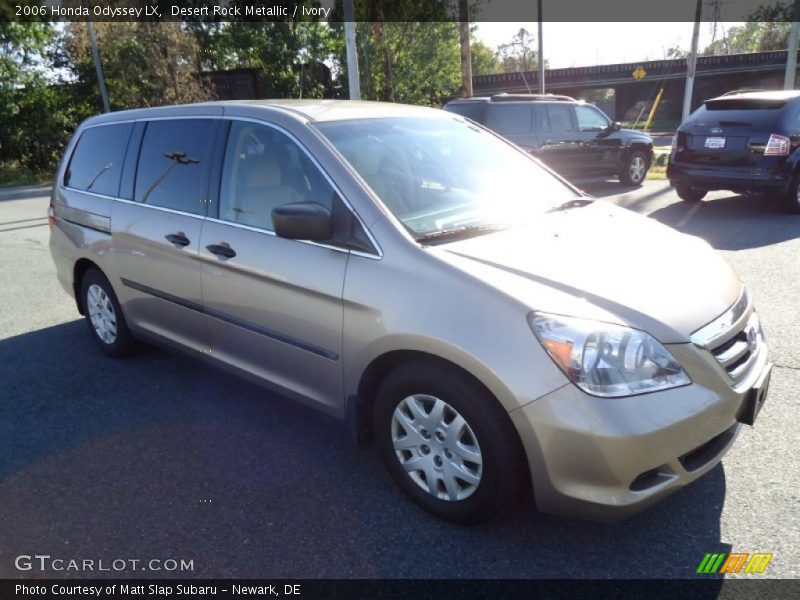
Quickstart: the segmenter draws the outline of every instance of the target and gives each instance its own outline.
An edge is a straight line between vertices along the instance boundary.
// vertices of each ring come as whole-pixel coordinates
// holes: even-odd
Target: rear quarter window
[[[505,135],[517,135],[530,133],[531,129],[533,106],[529,103],[511,104],[513,103],[499,103],[488,106],[485,125],[496,132]]]
[[[64,179],[64,185],[71,188],[111,196],[118,195],[123,163],[128,142],[133,126],[130,122],[125,124],[101,125],[87,128],[81,134],[66,171]]]

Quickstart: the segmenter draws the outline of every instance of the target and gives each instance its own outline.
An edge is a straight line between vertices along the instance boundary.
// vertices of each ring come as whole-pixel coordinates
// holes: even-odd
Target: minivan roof
[[[264,100],[231,100],[117,111],[93,117],[89,120],[92,124],[151,117],[188,116],[202,114],[229,114],[227,109],[239,106],[258,107],[296,114],[308,120],[317,122],[369,118],[403,117],[414,116],[433,116],[441,112],[431,108],[383,102],[343,100],[295,99],[266,99]]]

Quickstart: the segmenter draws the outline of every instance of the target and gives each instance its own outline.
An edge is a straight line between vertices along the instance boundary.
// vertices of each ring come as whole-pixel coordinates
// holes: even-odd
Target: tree
[[[461,87],[460,62],[460,43],[458,23],[448,22],[373,21],[356,23],[361,92],[363,99],[388,101],[435,106],[440,106],[443,98],[454,95]],[[336,66],[340,73],[339,77],[345,94],[347,90],[346,61],[342,25],[334,25],[337,50]]]
[[[535,46],[536,41],[533,35],[525,28],[520,28],[509,43],[498,46],[497,51],[501,61],[502,72],[535,71],[538,67],[538,51]]]
[[[326,22],[313,22],[267,21],[261,22],[235,22],[220,24],[197,24],[190,26],[200,47],[201,63],[205,69],[214,70],[248,67],[259,69],[261,74],[261,87],[268,97],[323,97],[328,90],[329,83],[323,74],[326,70],[323,63],[330,60],[335,49],[331,29]]]
[[[500,71],[501,64],[497,57],[497,53],[481,41],[474,39],[471,43],[471,49],[472,71],[473,75],[491,74]]]
[[[54,88],[47,74],[51,61],[51,51],[57,34],[51,24],[40,22],[0,22],[0,164],[5,169],[16,169],[21,168],[38,171],[53,167],[80,111],[70,92]]]
[[[717,55],[769,51],[787,49],[788,39],[793,13],[793,2],[787,2],[761,6],[748,16],[748,22],[741,26],[731,27],[722,38],[707,46],[703,51],[702,55]]]
[[[147,22],[97,22],[95,26],[97,40],[112,109],[144,107],[209,100],[212,94],[208,86],[196,76],[200,62],[199,47],[194,37],[186,33],[178,22],[151,23]],[[87,97],[96,96],[98,109],[100,105],[95,69],[90,50],[86,25],[75,21],[67,27],[61,46],[63,66],[71,70],[80,93]]]

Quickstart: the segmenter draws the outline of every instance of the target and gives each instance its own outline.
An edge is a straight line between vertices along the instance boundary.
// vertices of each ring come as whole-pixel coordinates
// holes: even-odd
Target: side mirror
[[[332,219],[331,212],[326,208],[316,203],[292,203],[276,207],[271,213],[274,229],[277,236],[288,239],[316,241],[323,241],[330,240],[332,236]]]

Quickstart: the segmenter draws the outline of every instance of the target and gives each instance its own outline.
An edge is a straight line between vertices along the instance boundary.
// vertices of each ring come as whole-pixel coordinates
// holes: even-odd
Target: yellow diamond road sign
[[[638,66],[632,73],[632,77],[637,80],[641,80],[642,79],[646,76],[646,71],[641,67],[643,66]]]

